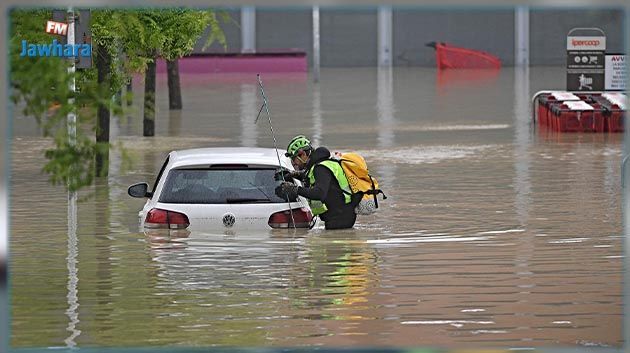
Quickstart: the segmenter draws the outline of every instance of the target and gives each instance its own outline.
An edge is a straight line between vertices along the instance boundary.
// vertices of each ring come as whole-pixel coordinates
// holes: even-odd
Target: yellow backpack
[[[334,157],[341,165],[352,191],[353,195],[359,194],[363,196],[355,202],[357,202],[356,213],[365,215],[374,213],[378,206],[377,194],[383,194],[383,199],[387,199],[386,195],[379,189],[379,185],[376,179],[370,175],[365,159],[360,155],[356,153],[340,153],[336,152]]]

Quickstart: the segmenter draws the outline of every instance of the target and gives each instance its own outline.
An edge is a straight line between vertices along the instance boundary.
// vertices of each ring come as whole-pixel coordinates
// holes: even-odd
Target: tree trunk
[[[145,85],[144,108],[143,131],[143,136],[155,136],[155,102],[156,80],[156,57],[154,57],[152,62],[148,64],[145,76]]]
[[[178,110],[182,109],[181,86],[180,84],[179,73],[178,59],[177,58],[171,61],[167,61],[167,74],[168,78],[169,100],[169,110]]]
[[[96,142],[96,176],[107,176],[108,172],[109,150],[110,126],[110,108],[109,101],[105,104],[99,104],[97,111]],[[98,75],[97,80],[100,86],[105,86],[109,89],[111,78],[110,56],[106,48],[98,46],[96,54],[96,63]]]
[[[127,106],[131,106],[133,102],[133,94],[132,96],[133,90],[132,79],[130,79],[130,80],[126,87],[126,100]]]
[[[94,273],[97,278],[115,278],[119,273],[115,266],[112,266],[112,257],[117,256],[109,238],[105,236],[94,236],[90,241],[97,250],[90,260]],[[112,233],[111,224],[112,215],[114,208],[105,206],[106,207],[93,207],[93,218],[89,220],[85,211],[81,213],[81,221],[92,222],[95,235],[103,235]],[[98,205],[111,205],[111,190],[109,181],[100,179],[94,181],[94,202]],[[103,282],[99,285],[98,290],[94,292],[94,300],[100,303],[106,303],[112,301],[109,295],[114,289],[115,284],[108,280],[107,283]]]

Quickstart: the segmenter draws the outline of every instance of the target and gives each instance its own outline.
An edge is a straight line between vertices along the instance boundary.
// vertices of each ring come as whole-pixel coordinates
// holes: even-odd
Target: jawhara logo
[[[91,44],[61,44],[55,38],[51,44],[29,44],[26,40],[22,40],[22,50],[20,54],[21,57],[80,57],[89,57],[92,55],[91,48]]]

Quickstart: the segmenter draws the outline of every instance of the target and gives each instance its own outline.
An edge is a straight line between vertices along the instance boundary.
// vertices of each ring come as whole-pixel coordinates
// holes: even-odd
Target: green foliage
[[[226,46],[225,37],[220,27],[220,18],[225,22],[232,20],[224,13],[178,8],[174,9],[100,9],[91,11],[91,22],[93,55],[109,55],[111,73],[109,81],[98,85],[96,65],[89,69],[82,69],[73,74],[67,72],[70,63],[67,59],[55,57],[20,57],[23,40],[33,43],[50,43],[54,37],[45,32],[45,23],[52,18],[52,9],[12,9],[9,14],[10,20],[10,73],[11,99],[22,115],[34,117],[42,128],[45,136],[55,136],[55,148],[44,152],[48,162],[43,169],[50,177],[51,182],[55,184],[66,183],[69,190],[76,190],[92,184],[94,177],[94,157],[99,149],[92,134],[88,136],[85,132],[96,131],[96,112],[99,105],[109,106],[114,114],[122,114],[122,101],[110,99],[129,82],[133,73],[144,71],[148,62],[154,61],[157,55],[170,60],[189,54],[193,49],[196,42],[206,28],[210,27],[210,34],[206,46],[216,41]],[[66,117],[71,111],[77,114],[76,144],[68,143]],[[76,93],[70,90],[69,85],[72,79],[76,80]]]
[[[184,9],[173,9],[175,10],[157,11],[154,14],[156,21],[161,28],[164,35],[164,41],[160,51],[160,55],[167,60],[171,60],[182,57],[191,53],[195,44],[206,28],[210,29],[209,35],[207,40],[204,44],[204,48],[217,41],[225,48],[227,44],[224,33],[221,28],[219,17],[225,24],[232,19],[226,12],[220,12]]]
[[[223,46],[224,50],[227,48],[227,42],[223,31],[220,22],[223,22],[223,24],[232,24],[238,26],[238,23],[232,19],[230,15],[225,11],[218,11],[214,12],[209,12],[208,23],[210,30],[209,36],[204,44],[204,50],[208,47],[215,42],[219,42]]]
[[[11,65],[10,78],[12,93],[11,97],[14,104],[23,103],[22,114],[35,117],[39,123],[43,124],[45,135],[50,136],[49,124],[43,120],[49,116],[49,107],[57,102],[66,101],[70,98],[68,88],[70,77],[67,73],[67,64],[63,59],[54,57],[47,58],[35,57],[19,57],[22,50],[22,40],[26,40],[30,43],[43,43],[50,42],[50,36],[44,32],[45,22],[52,16],[52,12],[39,10],[34,11],[14,10],[10,14],[12,34],[10,40],[10,49],[9,53]]]
[[[125,52],[131,64],[130,69],[142,72],[146,67],[146,63],[159,56],[167,60],[172,60],[182,57],[191,53],[195,44],[206,28],[211,29],[204,48],[216,41],[226,47],[226,39],[221,27],[221,22],[225,23],[234,22],[226,11],[200,10],[181,8],[174,9],[148,9],[127,11],[127,16],[135,16],[137,21],[134,25],[133,37],[130,41],[131,46],[125,47]],[[131,32],[126,29],[126,33]]]
[[[206,27],[210,17],[208,12],[183,9],[167,11],[161,11],[158,16],[160,24],[163,30],[164,40],[161,52],[161,56],[168,60],[172,60],[188,54],[192,51],[197,40],[201,35]]]
[[[95,175],[95,171],[93,159],[96,153],[97,144],[83,134],[78,134],[78,139],[75,144],[69,143],[67,134],[60,133],[56,139],[56,149],[45,150],[45,156],[49,161],[42,170],[50,175],[49,181],[54,185],[66,185],[69,191],[76,191],[85,186],[91,185]]]

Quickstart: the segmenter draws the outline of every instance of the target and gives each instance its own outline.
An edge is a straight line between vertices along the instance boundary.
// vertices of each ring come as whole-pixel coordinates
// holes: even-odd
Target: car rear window
[[[281,203],[288,202],[275,195],[275,187],[279,184],[274,179],[275,169],[250,168],[236,169],[174,169],[169,172],[158,202],[167,203],[215,204]]]

